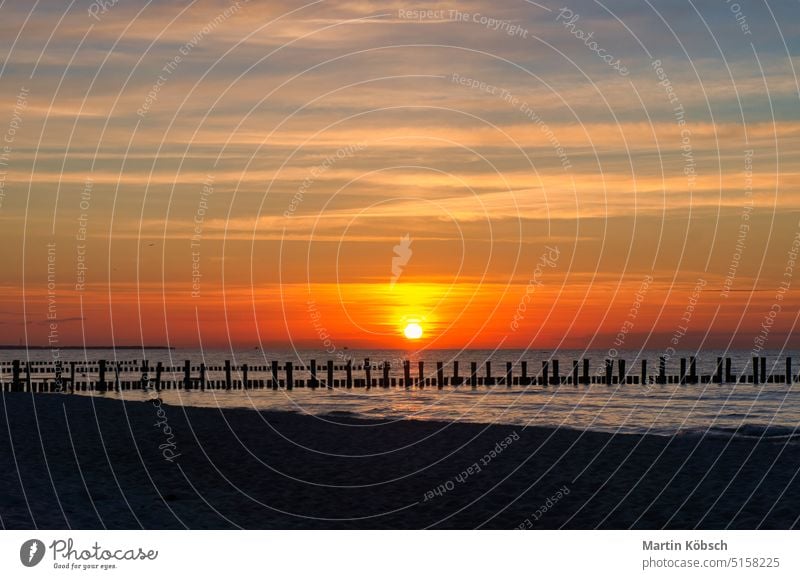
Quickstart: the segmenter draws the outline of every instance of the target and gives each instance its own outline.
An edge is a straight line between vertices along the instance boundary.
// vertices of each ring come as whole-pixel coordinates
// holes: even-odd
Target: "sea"
[[[525,427],[565,428],[625,434],[692,435],[753,437],[800,442],[800,384],[780,382],[764,383],[529,385],[457,386],[413,388],[334,388],[254,389],[162,390],[158,395],[166,405],[231,408],[302,413],[333,422],[358,419],[384,423],[403,420],[510,424]],[[240,350],[138,349],[61,349],[57,355],[65,365],[72,360],[80,364],[103,359],[113,362],[147,360],[151,366],[161,361],[165,367],[182,367],[186,359],[196,366],[220,367],[229,359],[233,366],[268,367],[275,360],[281,363],[281,378],[286,361],[305,367],[314,359],[324,380],[326,362],[331,359],[337,367],[351,360],[356,369],[368,358],[372,367],[390,361],[390,377],[403,378],[403,360],[409,360],[413,378],[418,375],[418,361],[423,361],[427,377],[436,378],[436,362],[443,362],[446,376],[453,376],[453,361],[459,361],[459,375],[469,377],[471,362],[477,363],[479,376],[485,376],[485,361],[490,361],[494,377],[505,376],[507,362],[512,362],[514,376],[519,376],[523,360],[531,377],[541,372],[543,362],[559,361],[561,376],[571,373],[574,361],[590,360],[590,376],[605,376],[605,360],[614,360],[614,375],[618,374],[618,360],[624,360],[629,374],[640,375],[642,359],[647,360],[650,376],[658,373],[659,357],[665,356],[668,375],[678,375],[681,358],[696,357],[697,375],[714,375],[718,357],[731,358],[733,375],[752,375],[752,353],[748,351],[687,351],[481,350],[340,350],[332,353],[324,350]],[[53,350],[23,350],[0,350],[1,381],[10,382],[9,361],[54,362]],[[800,373],[799,352],[765,351],[767,374],[785,375],[786,357],[793,357],[793,375]],[[131,400],[149,400],[155,394],[134,388],[130,390],[74,394]],[[269,379],[269,372],[250,371],[249,379]],[[223,379],[217,370],[206,373],[209,380]],[[309,379],[308,371],[300,370],[294,379]],[[353,369],[353,378],[364,378],[363,370]],[[181,380],[182,374],[164,375],[164,379]],[[373,370],[372,378],[381,378],[382,370]]]

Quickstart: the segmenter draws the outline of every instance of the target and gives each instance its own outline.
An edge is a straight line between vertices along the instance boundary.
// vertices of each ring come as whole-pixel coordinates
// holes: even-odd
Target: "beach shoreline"
[[[800,481],[795,477],[800,460],[800,446],[794,439],[776,440],[754,437],[689,435],[668,437],[495,424],[453,423],[404,420],[387,423],[344,416],[315,417],[298,413],[165,405],[157,398],[136,402],[55,394],[3,393],[0,416],[0,474],[4,491],[0,496],[0,524],[7,529],[325,528],[412,529],[426,528],[569,529],[714,529],[795,528],[800,514]]]

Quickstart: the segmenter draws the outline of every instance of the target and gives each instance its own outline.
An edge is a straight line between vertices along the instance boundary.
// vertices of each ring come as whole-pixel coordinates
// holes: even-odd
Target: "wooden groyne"
[[[145,360],[79,362],[75,361],[40,362],[15,360],[0,363],[0,374],[3,392],[103,392],[129,390],[214,390],[367,388],[484,387],[503,386],[614,385],[781,384],[800,383],[800,375],[793,374],[792,357],[775,360],[768,366],[766,357],[755,357],[739,371],[734,370],[731,358],[717,357],[714,374],[698,374],[696,357],[680,358],[678,373],[667,373],[667,359],[660,356],[656,372],[652,373],[647,360],[642,360],[639,367],[634,368],[621,359],[606,359],[592,371],[590,359],[573,360],[564,373],[558,359],[543,360],[535,373],[529,373],[528,361],[505,362],[504,373],[494,376],[492,361],[469,362],[468,372],[463,375],[458,361],[438,362],[427,370],[422,360],[413,365],[406,359],[394,367],[390,361],[354,363],[350,360],[343,364],[328,360],[320,365],[313,359],[307,364],[273,361],[265,365],[232,364],[228,359],[221,365],[194,364],[186,359],[182,365],[164,366],[162,362],[152,364]]]

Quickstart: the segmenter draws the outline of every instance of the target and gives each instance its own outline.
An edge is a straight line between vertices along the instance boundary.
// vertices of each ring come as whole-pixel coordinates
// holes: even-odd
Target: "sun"
[[[423,330],[420,324],[415,322],[413,322],[406,325],[404,329],[404,334],[407,339],[411,340],[415,340],[421,338],[423,334]]]

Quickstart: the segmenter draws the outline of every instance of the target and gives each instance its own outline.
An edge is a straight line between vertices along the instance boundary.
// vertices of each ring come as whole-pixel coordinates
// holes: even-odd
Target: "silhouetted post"
[[[492,376],[491,369],[491,361],[487,360],[485,364],[486,370],[486,376],[485,380],[486,382],[486,386],[492,386],[494,381]]]
[[[316,388],[318,386],[317,369],[316,364],[316,360],[312,359],[310,362],[310,384],[309,384],[312,389]]]
[[[248,389],[249,387],[248,372],[249,368],[247,364],[242,364],[241,368],[242,378],[242,385],[244,389]]]
[[[333,361],[328,359],[327,364],[327,388],[332,390],[333,386]]]
[[[201,362],[199,369],[200,374],[199,379],[200,377],[200,387],[201,391],[205,391],[206,387],[206,367],[204,362]]]
[[[140,387],[143,391],[147,390],[149,383],[149,364],[147,360],[143,360],[141,366],[140,370],[141,372]]]
[[[346,388],[351,389],[353,385],[352,372],[352,360],[348,359],[346,363]]]
[[[403,365],[404,385],[407,390],[410,386],[410,360],[404,360]]]
[[[590,383],[589,369],[590,361],[589,359],[584,359],[583,362],[583,376],[582,380],[584,385],[589,385]]]
[[[31,392],[33,392],[32,387],[31,366],[30,362],[26,362],[26,391],[30,393]]]
[[[225,360],[224,366],[225,380],[225,386],[226,390],[230,390],[232,386],[231,371],[231,365],[230,360]]]
[[[753,357],[752,359],[753,375],[753,384],[758,384],[759,382],[759,368],[758,370],[759,362],[759,358],[757,357]]]
[[[76,364],[74,361],[70,361],[70,393],[74,393],[75,389],[75,368]]]
[[[520,385],[527,385],[528,383],[527,368],[527,361],[521,361],[521,372]]]
[[[98,360],[98,390],[102,392],[106,392],[106,382],[105,378],[106,368],[106,360]]]
[[[156,366],[156,370],[155,387],[157,392],[160,392],[161,386],[161,377],[163,369],[163,364],[159,361]]]
[[[543,360],[542,363],[542,385],[547,386],[549,382],[549,364],[547,360]]]
[[[369,389],[371,388],[371,367],[369,358],[365,358],[364,365],[365,376],[366,382],[366,388]]]
[[[513,366],[511,362],[507,362],[506,365],[506,375],[505,379],[507,388],[512,386],[513,378],[512,369],[513,371]]]
[[[470,384],[473,390],[477,387],[477,363],[473,361],[471,363],[470,380]]]
[[[286,387],[287,390],[293,390],[293,363],[290,361],[285,363]]]
[[[686,383],[686,358],[681,358],[680,361],[680,372],[679,381],[682,386]]]
[[[382,387],[387,388],[390,386],[389,374],[390,372],[390,362],[384,360],[383,365],[383,372]]]
[[[275,360],[271,362],[271,369],[272,389],[277,391],[279,384],[278,371],[279,365],[278,361]]]
[[[184,388],[188,390],[192,388],[191,379],[191,364],[190,360],[185,360],[184,365],[184,378],[183,380]],[[226,371],[229,371],[230,361],[225,362],[226,367]]]
[[[732,362],[731,358],[725,358],[725,383],[733,383],[732,368]]]
[[[18,392],[22,390],[20,376],[20,360],[12,360],[12,392]]]
[[[722,357],[717,357],[715,373],[713,379],[714,383],[720,384],[722,383],[723,361]]]
[[[623,359],[618,359],[619,384],[626,384],[626,361]]]
[[[551,381],[552,385],[560,385],[559,360],[555,359],[552,361],[553,367],[553,373]]]
[[[648,379],[647,372],[647,361],[646,359],[642,359],[641,364],[641,384],[643,385],[647,384]]]
[[[573,386],[577,386],[578,382],[579,368],[579,361],[577,360],[573,360],[572,375],[572,382]]]
[[[437,388],[441,390],[443,388],[445,379],[444,378],[444,371],[442,362],[436,362],[437,370]]]
[[[792,373],[792,361],[791,357],[786,357],[785,380],[785,384],[792,384],[793,380]]]
[[[690,365],[689,384],[697,384],[699,381],[696,368],[696,356],[690,356]]]
[[[120,381],[119,377],[120,373],[120,362],[116,362],[115,366],[114,367],[114,390],[117,392],[121,391],[120,390]]]
[[[425,384],[424,363],[421,359],[419,362],[418,360],[418,372],[419,386],[420,388],[424,388]]]
[[[658,383],[663,385],[666,384],[666,361],[664,356],[659,356],[659,370]]]
[[[62,363],[60,359],[56,360],[55,367],[55,371],[54,390],[58,392],[64,391],[63,390],[62,367]]]
[[[459,363],[456,359],[456,361],[453,361],[453,385],[455,386],[459,386],[460,384],[459,369]]]
[[[606,385],[610,385],[613,384],[613,360],[609,359],[605,359],[605,377]]]
[[[761,383],[767,383],[766,362],[766,357],[761,357],[760,361],[761,363]]]

